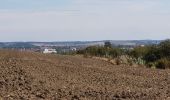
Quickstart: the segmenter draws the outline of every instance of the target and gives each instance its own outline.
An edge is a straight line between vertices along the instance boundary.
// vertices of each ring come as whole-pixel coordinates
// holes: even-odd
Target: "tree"
[[[148,52],[148,47],[137,47],[135,48],[131,51],[130,51],[129,55],[133,57],[138,59],[139,58],[143,58]]]
[[[161,59],[161,54],[160,56],[161,51],[159,50],[158,46],[151,46],[149,47],[148,48],[148,52],[144,55],[143,59],[148,63],[150,62],[154,62],[160,59]]]
[[[111,50],[110,48],[109,55],[113,58],[115,58],[121,56],[123,51],[121,49],[117,48],[112,48]]]
[[[104,47],[108,48],[112,48],[112,45],[110,41],[109,41],[105,42],[105,43]]]
[[[161,52],[161,57],[163,57],[170,58],[170,40],[166,40],[164,41],[159,44],[159,48]]]

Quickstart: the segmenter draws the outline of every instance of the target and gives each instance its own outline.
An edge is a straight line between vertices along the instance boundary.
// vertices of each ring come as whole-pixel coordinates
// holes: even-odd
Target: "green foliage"
[[[112,48],[112,44],[108,41],[106,42],[105,43],[104,47],[108,48]]]
[[[115,58],[123,54],[122,53],[123,51],[121,49],[117,48],[111,48],[96,46],[92,46],[90,47],[85,48],[87,49],[77,51],[78,54],[82,54],[92,56],[107,57]]]
[[[109,50],[109,54],[112,58],[116,58],[122,55],[123,54],[123,50],[122,50],[118,48],[113,48]]]
[[[164,41],[159,44],[159,48],[161,52],[160,51],[160,56],[163,57],[170,58],[170,40],[166,40]]]
[[[128,57],[127,60],[128,63],[131,67],[134,63],[134,62],[132,58],[130,57]]]
[[[138,47],[134,48],[131,52],[130,50],[129,55],[135,58],[142,58],[147,54],[149,49],[147,48],[149,47]]]
[[[160,59],[161,57],[161,52],[159,48],[160,47],[155,46],[152,46],[148,47],[147,53],[144,55],[143,54],[143,59],[147,62],[145,63],[154,62]]]
[[[170,62],[167,58],[163,58],[159,60],[156,62],[156,68],[161,69],[165,69],[170,68]]]
[[[119,66],[120,62],[118,58],[122,55],[129,55],[130,60],[128,61],[130,65],[134,65],[132,64],[134,63],[142,65],[146,64],[147,67],[154,68],[158,68],[163,69],[170,68],[170,40],[166,40],[164,41],[163,41],[159,44],[158,45],[154,45],[142,47],[137,47],[132,50],[126,51],[121,50],[123,49],[118,48],[114,48],[112,47],[110,42],[105,42],[105,45],[103,47],[99,46],[92,46],[87,48],[83,50],[80,50],[76,53],[92,56],[106,57],[111,58],[116,58],[116,62]]]
[[[150,62],[145,65],[149,68],[156,68],[155,62]]]
[[[146,64],[148,68],[149,66],[150,68],[153,67],[164,69],[166,68],[170,68],[169,65],[170,67],[170,60],[169,62],[170,56],[170,40],[164,40],[166,41],[162,41],[160,44],[156,45],[141,47],[137,47],[132,50],[128,53],[129,55],[130,56],[136,60],[134,62],[138,64]]]

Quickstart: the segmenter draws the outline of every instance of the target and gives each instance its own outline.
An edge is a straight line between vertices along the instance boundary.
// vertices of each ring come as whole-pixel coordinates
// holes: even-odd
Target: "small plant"
[[[146,66],[148,68],[155,68],[155,63],[151,62],[149,63],[147,63]]]
[[[129,58],[128,58],[127,61],[130,66],[133,66],[133,62],[134,64],[133,59]]]

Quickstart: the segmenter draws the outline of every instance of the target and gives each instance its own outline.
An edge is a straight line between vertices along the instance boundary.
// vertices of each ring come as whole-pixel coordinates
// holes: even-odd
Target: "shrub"
[[[107,57],[110,58],[108,57],[115,58],[116,58],[120,56],[120,54],[121,56],[123,51],[121,49],[117,48],[111,48],[103,46],[91,46],[89,47],[85,48],[87,49],[77,51],[77,54],[87,54],[91,56]]]
[[[150,62],[146,64],[147,68],[155,68],[155,63],[151,62]]]
[[[150,46],[149,48],[148,46],[148,51],[143,57],[143,58],[147,63],[152,62],[154,62],[160,59],[161,59],[161,54],[159,53],[161,53],[160,49],[156,46]]]
[[[135,58],[141,58],[147,54],[149,50],[149,47],[138,47],[134,48],[131,52],[130,50],[129,55]]]
[[[111,50],[110,48],[109,54],[112,58],[116,58],[122,55],[122,50],[118,48],[112,48]]]
[[[127,61],[130,66],[133,66],[134,62],[132,58],[127,58]]]
[[[159,44],[159,46],[161,53],[161,57],[163,57],[170,58],[170,40],[166,40],[162,42]]]
[[[170,68],[170,61],[166,58],[165,58],[158,60],[156,63],[156,68],[161,69],[165,69]]]
[[[105,42],[105,43],[104,47],[107,48],[112,48],[112,45],[110,41],[109,41]]]

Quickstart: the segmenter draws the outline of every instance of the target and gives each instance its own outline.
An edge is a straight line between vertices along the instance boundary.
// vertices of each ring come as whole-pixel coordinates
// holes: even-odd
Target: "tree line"
[[[104,57],[108,57],[115,58],[120,56],[121,54],[122,56],[123,51],[122,53],[122,49],[118,48],[114,48],[112,47],[110,42],[105,42],[105,45],[103,46],[92,46],[85,48],[87,49],[77,51],[78,54],[84,54],[86,56],[91,56]]]
[[[87,49],[77,51],[77,54],[82,54],[86,56],[93,56],[104,57],[115,58],[119,58],[121,56],[125,55],[135,60],[142,60],[144,62],[143,64],[151,68],[151,67],[156,68],[163,69],[170,68],[170,40],[166,40],[164,41],[163,41],[159,44],[155,45],[141,46],[136,47],[132,49],[125,49],[113,47],[112,46],[110,42],[105,42],[105,45],[103,46],[92,46],[85,48]]]

